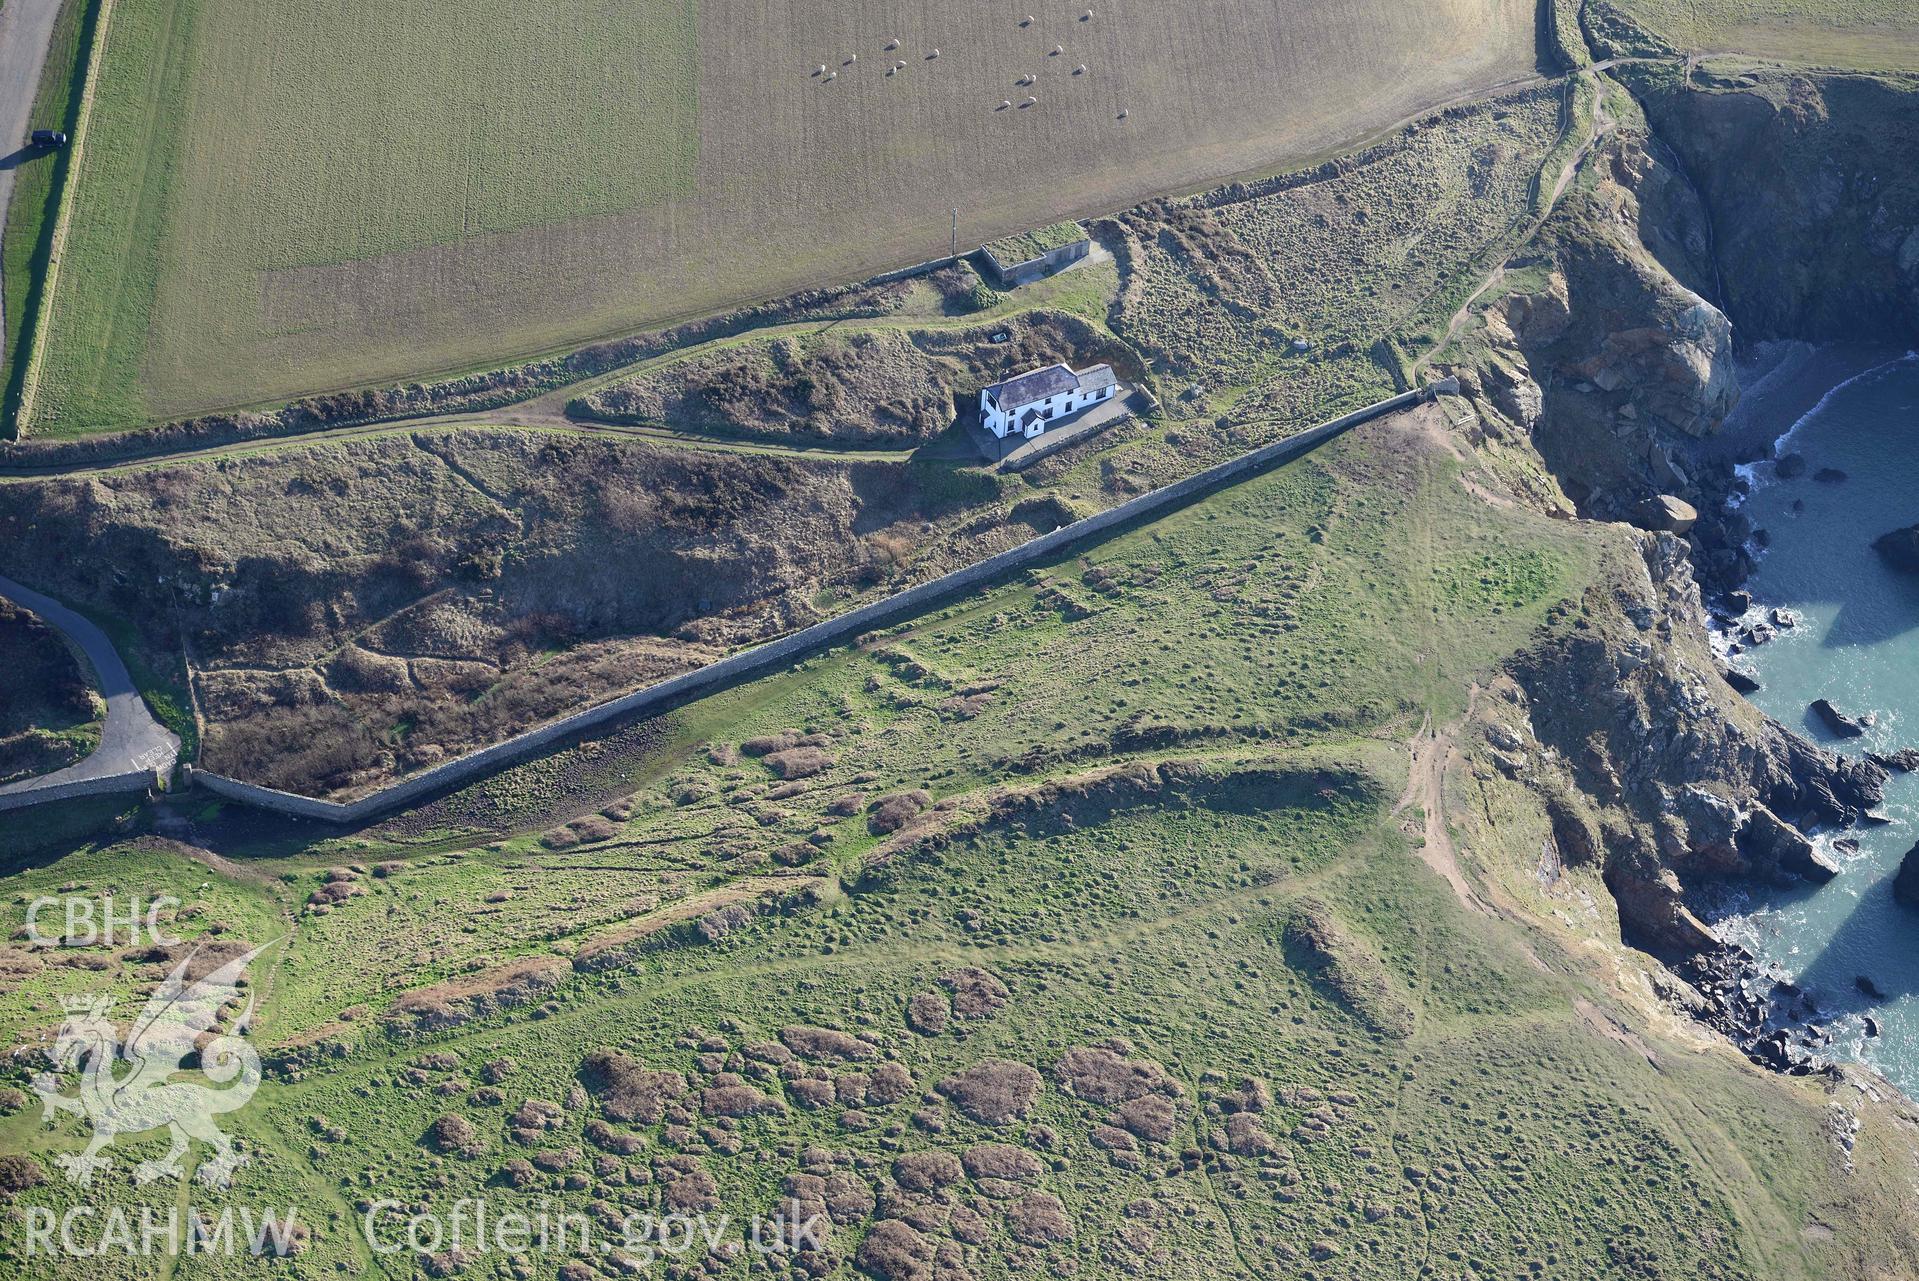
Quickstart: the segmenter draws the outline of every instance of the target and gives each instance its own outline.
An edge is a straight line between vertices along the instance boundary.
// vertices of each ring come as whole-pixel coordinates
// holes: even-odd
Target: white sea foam
[[[1775,442],[1775,452],[1783,450],[1808,423],[1826,411],[1837,397],[1854,387],[1878,380],[1902,365],[1919,361],[1919,352],[1910,351],[1901,357],[1870,368],[1840,383],[1825,393],[1812,409],[1795,421]]]
[[[1804,426],[1833,405],[1833,399],[1848,388],[1882,378],[1903,364],[1919,361],[1919,351],[1907,351],[1906,355],[1863,370],[1819,397],[1819,403],[1792,420],[1792,424],[1773,441],[1772,458],[1780,458],[1791,451],[1792,441]],[[1743,489],[1734,488],[1725,501],[1725,509],[1735,513],[1756,493],[1777,479],[1766,457],[1733,466],[1733,475],[1746,482]],[[1793,353],[1773,366],[1745,391],[1748,397],[1761,397],[1773,384],[1803,371],[1814,350],[1809,346],[1804,357]],[[1765,548],[1745,546],[1756,561],[1765,555]]]

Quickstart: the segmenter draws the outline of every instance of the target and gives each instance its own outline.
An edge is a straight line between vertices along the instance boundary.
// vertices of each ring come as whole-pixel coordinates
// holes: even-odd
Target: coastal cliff
[[[1630,68],[1626,80],[1644,107],[1653,132],[1676,157],[1709,214],[1720,302],[1746,344],[1772,339],[1910,341],[1919,333],[1919,82],[1862,76],[1746,72],[1727,79],[1699,73],[1689,88],[1677,67],[1665,65]]]
[[[1685,905],[1687,891],[1707,881],[1732,877],[1827,880],[1836,873],[1802,830],[1807,826],[1848,824],[1881,802],[1887,775],[1878,765],[1824,752],[1758,712],[1723,681],[1707,641],[1706,618],[1684,542],[1668,533],[1630,533],[1581,603],[1578,622],[1540,642],[1509,665],[1534,736],[1554,762],[1531,779],[1553,817],[1562,858],[1590,850],[1619,906],[1622,923],[1638,941],[1661,952],[1688,954],[1714,950],[1719,942]]]
[[[1481,371],[1494,408],[1527,430],[1544,460],[1584,516],[1625,520],[1647,497],[1670,492],[1699,506],[1700,492],[1685,461],[1695,445],[1716,432],[1737,401],[1732,323],[1703,291],[1710,290],[1709,229],[1704,209],[1659,142],[1643,133],[1623,130],[1604,145],[1593,166],[1595,179],[1548,228],[1545,245],[1551,264],[1542,290],[1510,296],[1487,321],[1492,350]]]
[[[1635,524],[1571,627],[1548,634],[1509,667],[1532,735],[1544,749],[1526,776],[1546,807],[1562,858],[1598,860],[1629,937],[1689,964],[1727,951],[1687,906],[1689,891],[1710,880],[1747,877],[1824,881],[1838,874],[1804,832],[1854,823],[1881,801],[1887,775],[1878,764],[1825,752],[1763,715],[1732,688],[1709,643],[1707,603],[1741,584],[1751,567],[1749,522],[1726,502],[1738,485],[1721,429],[1740,398],[1736,354],[1757,340],[1919,339],[1919,86],[1857,77],[1754,72],[1729,81],[1664,65],[1620,69],[1640,110],[1623,116],[1545,229],[1525,285],[1493,305],[1464,384],[1490,434],[1529,443],[1579,516]]]
[[[1859,76],[1750,72],[1726,80],[1697,69],[1690,83],[1677,65],[1653,64],[1618,68],[1637,108],[1600,147],[1585,185],[1570,194],[1542,233],[1543,286],[1513,292],[1492,309],[1477,373],[1487,410],[1527,434],[1582,516],[1629,521],[1659,495],[1678,496],[1702,514],[1691,540],[1708,591],[1736,586],[1749,566],[1739,553],[1752,529],[1724,507],[1735,477],[1717,434],[1740,397],[1735,355],[1769,340],[1919,342],[1919,83]]]

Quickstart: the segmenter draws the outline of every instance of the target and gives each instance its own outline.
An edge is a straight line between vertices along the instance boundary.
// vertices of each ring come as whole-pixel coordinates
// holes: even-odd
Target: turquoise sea
[[[1746,469],[1754,487],[1744,508],[1770,540],[1751,583],[1756,618],[1782,608],[1801,616],[1800,624],[1738,658],[1764,683],[1752,701],[1775,719],[1826,747],[1853,753],[1919,747],[1919,577],[1893,571],[1870,546],[1888,530],[1919,523],[1919,355],[1877,365],[1833,388],[1782,437],[1778,452],[1803,454],[1808,468],[1799,478],[1781,479],[1769,462]],[[1919,841],[1919,775],[1893,775],[1885,811],[1892,825],[1813,834],[1844,871],[1826,887],[1748,888],[1722,896],[1707,912],[1722,934],[1796,979],[1827,1013],[1836,1056],[1866,1061],[1912,1097],[1919,1097],[1919,911],[1894,903],[1889,888],[1903,856]],[[1823,696],[1852,716],[1877,715],[1866,738],[1841,742],[1808,712],[1808,704]],[[1863,995],[1856,977],[1867,976],[1885,995],[1883,1002]],[[1880,1025],[1880,1037],[1865,1036],[1868,1014]],[[1856,852],[1834,844],[1841,839],[1857,840]]]

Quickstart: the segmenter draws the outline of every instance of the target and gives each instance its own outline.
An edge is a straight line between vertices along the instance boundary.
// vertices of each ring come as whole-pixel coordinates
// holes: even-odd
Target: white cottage
[[[1012,434],[1034,439],[1061,418],[1110,399],[1117,393],[1118,381],[1110,365],[1101,364],[1080,372],[1061,364],[1025,373],[984,389],[981,394],[981,424],[1001,440]]]

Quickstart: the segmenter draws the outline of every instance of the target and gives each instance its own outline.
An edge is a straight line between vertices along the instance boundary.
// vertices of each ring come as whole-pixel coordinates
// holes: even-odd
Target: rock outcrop
[[[1919,908],[1919,845],[1915,845],[1904,857],[1893,883],[1892,892],[1896,900],[1909,907]]]
[[[1642,501],[1635,513],[1634,523],[1643,529],[1653,532],[1666,532],[1682,536],[1690,532],[1698,522],[1698,512],[1692,505],[1674,496],[1661,494]]]
[[[1594,167],[1600,178],[1593,192],[1556,215],[1545,236],[1556,266],[1540,290],[1510,297],[1488,317],[1491,351],[1475,373],[1490,410],[1526,431],[1581,514],[1682,534],[1693,528],[1701,493],[1685,459],[1694,444],[1715,434],[1737,400],[1731,323],[1701,292],[1710,287],[1710,235],[1703,209],[1661,148],[1643,136],[1624,132],[1607,142]]]
[[[1873,547],[1887,562],[1900,571],[1919,574],[1919,525],[1889,532],[1873,542]]]
[[[1723,507],[1735,476],[1713,438],[1738,396],[1731,358],[1733,325],[1744,343],[1765,339],[1911,341],[1919,334],[1919,95],[1890,80],[1751,69],[1732,80],[1683,73],[1673,64],[1616,67],[1646,111],[1645,126],[1622,122],[1589,165],[1598,178],[1590,191],[1569,194],[1540,237],[1552,269],[1542,289],[1505,299],[1488,319],[1488,350],[1468,380],[1485,418],[1507,421],[1530,437],[1581,515],[1672,530],[1665,521],[1642,519],[1642,504],[1668,494],[1698,509],[1690,534],[1702,579],[1719,591],[1738,587],[1754,566],[1746,544],[1756,533],[1745,514]],[[1919,572],[1918,530],[1890,534],[1880,550],[1893,562]],[[1601,36],[1601,44],[1625,41],[1629,25]],[[1790,455],[1778,462],[1783,474],[1808,464]]]
[[[1581,30],[1615,52],[1661,52],[1665,62],[1614,67],[1646,111],[1644,124],[1624,118],[1587,164],[1591,184],[1569,191],[1537,240],[1545,283],[1493,306],[1473,366],[1459,372],[1488,440],[1530,442],[1555,481],[1524,491],[1542,510],[1640,526],[1576,611],[1508,667],[1514,691],[1496,685],[1529,719],[1537,745],[1511,770],[1496,751],[1493,765],[1538,791],[1562,863],[1598,863],[1629,937],[1668,958],[1673,1003],[1730,1036],[1757,1063],[1799,1075],[1816,1070],[1830,1035],[1782,1023],[1807,1017],[1800,992],[1712,933],[1687,907],[1690,888],[1716,878],[1828,880],[1843,873],[1806,831],[1874,821],[1890,769],[1919,764],[1919,756],[1857,759],[1823,751],[1739,698],[1758,681],[1718,661],[1708,642],[1699,584],[1707,584],[1746,644],[1760,644],[1796,620],[1755,618],[1743,584],[1765,535],[1727,498],[1743,490],[1719,430],[1738,399],[1731,340],[1793,339],[1913,342],[1919,335],[1919,95],[1892,81],[1742,68],[1735,83],[1678,63],[1673,50],[1619,43],[1644,34],[1603,4],[1581,7]],[[1919,527],[1882,539],[1881,553],[1919,573]],[[1789,455],[1774,466],[1840,485],[1844,474]],[[1903,868],[1901,898],[1919,908],[1919,849]]]
[[[1808,837],[1762,804],[1755,804],[1746,819],[1737,839],[1738,848],[1756,871],[1768,871],[1779,877],[1799,877],[1815,883],[1825,883],[1837,876],[1840,870]]]
[[[1842,738],[1856,738],[1864,736],[1871,723],[1869,718],[1854,718],[1842,712],[1828,699],[1821,698],[1811,702],[1809,710],[1835,735]]]
[[[1718,944],[1683,905],[1687,885],[1716,876],[1831,878],[1839,870],[1800,829],[1858,822],[1884,797],[1885,767],[1825,752],[1763,716],[1737,695],[1757,683],[1720,665],[1709,650],[1695,569],[1718,589],[1735,589],[1750,570],[1751,521],[1722,502],[1734,478],[1714,439],[1737,399],[1730,315],[1757,337],[1869,337],[1919,332],[1919,98],[1874,86],[1759,72],[1748,88],[1695,90],[1668,67],[1622,69],[1647,105],[1651,131],[1623,122],[1590,162],[1597,181],[1563,201],[1540,239],[1549,266],[1542,287],[1504,300],[1488,316],[1485,353],[1463,381],[1485,421],[1525,434],[1582,516],[1637,524],[1636,555],[1582,601],[1581,620],[1514,664],[1537,738],[1565,762],[1565,778],[1546,786],[1543,763],[1534,772],[1549,805],[1599,814],[1591,839],[1628,928],[1658,946],[1704,953]],[[1834,218],[1859,245],[1831,245]],[[1747,643],[1769,639],[1773,625],[1754,622]],[[1884,137],[1886,122],[1910,119],[1912,128]],[[1836,158],[1855,146],[1860,164],[1849,170]],[[1919,529],[1909,541],[1919,566]]]
[[[1723,683],[1708,644],[1704,611],[1684,542],[1670,534],[1626,534],[1599,584],[1585,594],[1576,625],[1559,629],[1509,666],[1537,739],[1563,767],[1564,779],[1547,779],[1543,762],[1533,773],[1551,812],[1554,789],[1575,790],[1600,817],[1596,844],[1604,875],[1630,933],[1656,949],[1684,954],[1715,950],[1719,941],[1684,905],[1688,886],[1728,876],[1827,881],[1840,871],[1800,830],[1813,824],[1847,824],[1881,801],[1887,773],[1874,763],[1827,754],[1765,717]]]
[[[1642,66],[1620,71],[1646,109],[1655,135],[1670,148],[1711,214],[1723,306],[1748,342],[1775,339],[1880,341],[1919,334],[1919,96],[1895,81],[1859,76],[1817,76],[1779,71],[1747,71],[1734,82],[1687,81],[1678,68]]]

